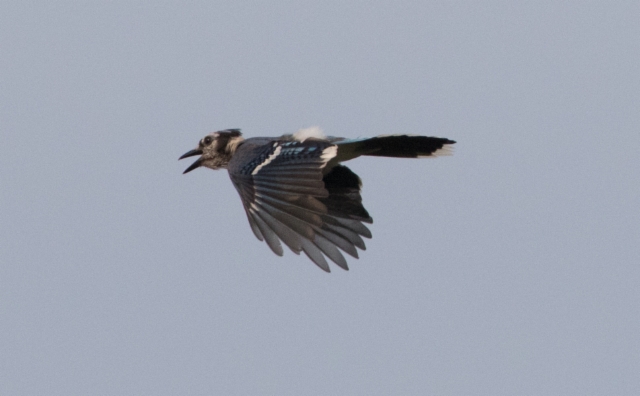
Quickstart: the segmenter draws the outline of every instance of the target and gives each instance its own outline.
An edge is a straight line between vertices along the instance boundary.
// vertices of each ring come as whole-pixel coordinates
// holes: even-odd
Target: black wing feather
[[[317,141],[272,141],[253,144],[250,138],[240,146],[229,165],[230,176],[242,200],[253,232],[259,240],[265,240],[273,252],[282,256],[281,241],[297,254],[303,252],[323,270],[330,272],[325,256],[347,271],[348,265],[340,250],[358,259],[357,248],[364,250],[365,246],[361,236],[371,238],[371,233],[361,222],[373,222],[363,205],[360,194],[361,180],[346,167],[339,165],[323,175],[325,165],[337,152],[336,146],[329,142]]]

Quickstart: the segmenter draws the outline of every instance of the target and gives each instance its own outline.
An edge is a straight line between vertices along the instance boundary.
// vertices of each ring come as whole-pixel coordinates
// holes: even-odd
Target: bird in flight
[[[341,251],[358,259],[358,249],[366,250],[362,237],[371,238],[371,231],[362,223],[372,223],[372,219],[362,204],[360,178],[341,163],[362,156],[371,156],[405,158],[418,158],[451,155],[451,146],[455,141],[444,138],[410,135],[383,135],[370,138],[349,139],[325,136],[319,128],[313,127],[278,137],[260,137],[244,139],[239,129],[227,129],[209,134],[200,140],[197,147],[182,155],[179,159],[200,155],[198,159],[183,172],[187,173],[199,167],[214,169],[227,169],[233,184],[238,191],[252,231],[260,241],[265,241],[276,255],[283,256],[281,241],[296,254],[303,252],[318,266],[326,272],[331,272],[326,257],[345,270],[349,268]]]

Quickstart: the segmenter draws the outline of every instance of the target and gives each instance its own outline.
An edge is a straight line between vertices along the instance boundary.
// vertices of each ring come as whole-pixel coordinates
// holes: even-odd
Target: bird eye
[[[210,145],[213,140],[214,139],[210,136],[208,136],[204,138],[204,144],[206,145]]]

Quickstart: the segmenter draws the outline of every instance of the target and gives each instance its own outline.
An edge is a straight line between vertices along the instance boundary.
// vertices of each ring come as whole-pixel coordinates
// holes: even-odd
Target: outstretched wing
[[[228,168],[231,179],[239,193],[251,227],[256,237],[266,242],[276,255],[283,255],[282,240],[296,255],[302,251],[316,264],[325,271],[330,272],[325,256],[344,269],[349,269],[341,250],[357,259],[358,255],[356,248],[366,249],[362,237],[371,238],[371,233],[362,222],[372,223],[372,219],[362,205],[360,191],[361,184],[359,177],[343,165],[336,166],[323,176],[324,167],[337,153],[337,146],[329,142],[316,140],[296,141],[279,141],[259,139],[248,139],[238,148]]]

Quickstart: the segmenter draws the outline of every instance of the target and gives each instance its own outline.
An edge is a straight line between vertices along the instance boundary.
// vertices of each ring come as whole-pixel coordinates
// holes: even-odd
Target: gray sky
[[[139,2],[1,2],[0,13],[0,395],[343,394],[640,395],[640,87],[640,5],[637,1],[595,2],[202,2],[150,4]],[[280,259],[254,237],[226,172],[203,170],[181,175],[190,162],[176,160],[209,131],[241,127],[247,136],[277,135],[318,124],[329,134],[351,137],[410,132],[458,140],[453,157],[423,160],[361,158],[347,165],[364,179],[363,201],[374,219],[372,240],[347,273],[334,266],[329,275],[289,251]]]

